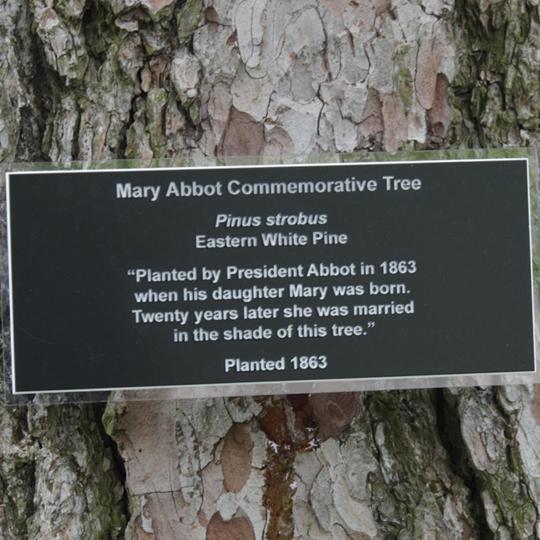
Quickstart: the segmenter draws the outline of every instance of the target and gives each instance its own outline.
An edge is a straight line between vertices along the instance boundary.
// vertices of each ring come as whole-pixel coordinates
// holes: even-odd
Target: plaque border
[[[271,158],[238,156],[224,159],[222,164],[207,158],[199,165],[173,164],[177,160],[124,160],[108,162],[72,162],[63,164],[43,163],[21,163],[4,172],[6,215],[6,240],[0,239],[1,249],[6,244],[8,284],[9,336],[3,351],[4,396],[6,404],[15,403],[18,399],[36,395],[63,398],[69,401],[100,401],[108,399],[110,393],[116,399],[121,401],[133,399],[177,399],[183,397],[207,397],[287,393],[313,393],[317,392],[371,390],[536,383],[540,382],[537,359],[540,345],[540,332],[537,312],[540,308],[538,297],[540,275],[535,275],[535,257],[539,257],[538,196],[538,163],[536,152],[530,148],[509,148],[488,150],[446,150],[422,151],[391,154],[375,153],[318,154],[310,156],[285,156],[276,162]],[[495,161],[525,161],[527,165],[529,253],[530,262],[534,371],[477,372],[458,374],[439,374],[371,377],[347,377],[336,379],[321,378],[292,380],[183,384],[152,386],[68,389],[35,391],[16,391],[14,332],[14,312],[11,258],[10,177],[19,174],[44,174],[147,171],[153,169],[172,170],[237,169],[353,165],[379,165],[385,163],[400,165],[424,163],[489,162]],[[8,377],[6,359],[7,347],[11,370]],[[406,156],[417,156],[423,159],[401,159]],[[2,297],[2,307],[5,313],[6,298]],[[448,155],[452,157],[440,158],[435,156]]]

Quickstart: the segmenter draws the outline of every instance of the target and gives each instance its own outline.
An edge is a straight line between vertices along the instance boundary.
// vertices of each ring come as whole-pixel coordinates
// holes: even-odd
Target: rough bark
[[[191,156],[307,154],[313,152],[479,147],[537,144],[540,129],[540,11],[537,0],[187,0],[0,0],[0,162],[48,160],[58,161]],[[510,387],[261,397],[256,398],[149,401],[95,405],[45,406],[37,398],[20,408],[0,408],[0,538],[273,539],[470,539],[540,539],[540,388]]]

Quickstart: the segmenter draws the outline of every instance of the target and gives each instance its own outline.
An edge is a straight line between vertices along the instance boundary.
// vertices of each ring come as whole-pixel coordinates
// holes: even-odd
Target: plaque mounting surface
[[[6,173],[10,286],[12,391],[14,395],[161,388],[268,385],[444,378],[464,380],[471,376],[536,375],[530,164],[528,157],[376,162],[74,170],[31,170]]]

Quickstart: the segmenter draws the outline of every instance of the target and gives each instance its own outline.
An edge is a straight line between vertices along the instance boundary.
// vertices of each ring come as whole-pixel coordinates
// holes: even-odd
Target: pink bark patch
[[[315,394],[310,397],[311,404],[313,408],[313,415],[319,426],[319,437],[323,440],[339,435],[350,423],[353,418],[357,415],[360,409],[360,397],[358,393],[330,393],[326,394]]]
[[[251,522],[248,519],[241,517],[234,518],[225,522],[217,511],[211,519],[206,532],[206,540],[255,540],[255,536]]]
[[[451,122],[452,112],[448,98],[448,81],[445,75],[439,74],[437,78],[434,100],[431,108],[428,112],[428,117],[432,132],[437,137],[444,138],[446,135]]]
[[[376,15],[379,16],[389,12],[391,10],[392,2],[391,0],[374,0],[374,7]]]
[[[229,117],[220,147],[220,154],[232,156],[251,155],[260,155],[264,144],[264,128],[263,124],[257,122],[248,114],[231,107]]]
[[[322,0],[322,4],[324,4],[333,15],[337,17],[342,16],[346,9],[349,4],[349,0]]]
[[[253,444],[251,437],[250,428],[245,424],[235,424],[229,430],[225,438],[221,456],[221,461],[224,480],[224,486],[227,491],[234,492],[239,492],[248,480],[251,472],[251,464]]]
[[[432,107],[436,92],[437,77],[444,55],[444,48],[435,38],[421,41],[418,53],[416,69],[415,84],[416,94],[418,101],[423,108],[427,110]]]
[[[384,146],[389,152],[393,152],[399,149],[400,145],[408,139],[408,121],[404,109],[403,104],[399,96],[395,94],[382,95],[382,110],[384,126]]]
[[[360,125],[361,132],[364,136],[369,137],[382,132],[384,128],[382,113],[382,106],[377,92],[373,90],[370,90],[362,113],[362,119]]]

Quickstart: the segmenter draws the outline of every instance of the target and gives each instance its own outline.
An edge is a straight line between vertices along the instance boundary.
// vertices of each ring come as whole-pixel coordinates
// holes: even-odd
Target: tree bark
[[[0,0],[0,162],[96,160],[239,155],[275,155],[364,150],[404,150],[537,145],[540,132],[540,10],[537,0],[156,0]],[[35,398],[22,407],[0,407],[0,537],[8,539],[288,539],[540,539],[540,387],[497,387],[158,401],[54,406]]]

